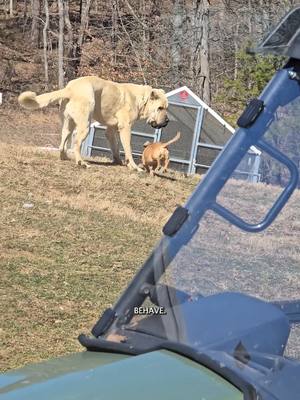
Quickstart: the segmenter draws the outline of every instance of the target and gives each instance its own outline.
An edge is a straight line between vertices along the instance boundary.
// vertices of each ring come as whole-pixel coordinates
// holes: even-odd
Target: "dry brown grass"
[[[33,112],[21,109],[16,100],[15,101],[15,105],[7,106],[0,106],[0,143],[31,145],[54,147],[58,147],[60,140],[60,124],[57,107],[51,107],[41,110],[37,110]]]
[[[113,303],[147,255],[160,235],[161,228],[177,204],[182,204],[200,178],[187,179],[178,174],[169,176],[174,180],[153,178],[143,174],[131,173],[124,167],[110,166],[104,158],[101,165],[93,164],[89,170],[80,169],[72,162],[60,162],[57,154],[23,146],[24,143],[41,146],[58,145],[60,135],[54,136],[59,126],[56,113],[20,113],[14,121],[14,112],[6,110],[0,117],[0,144],[0,249],[1,287],[0,313],[1,363],[0,368],[4,370],[58,355],[81,350],[76,338],[80,332],[89,332],[101,312]],[[282,264],[289,259],[289,269],[286,283],[290,286],[300,261],[300,196],[299,192],[292,197],[291,204],[279,217],[277,223],[271,226],[266,234],[248,236],[245,248],[245,236],[236,231],[225,251],[238,260],[256,253],[254,261],[266,265],[265,258],[272,265],[275,253],[280,249]],[[260,184],[251,186],[251,192],[244,182],[232,182],[224,191],[223,202],[234,210],[238,210],[246,197],[249,201],[243,217],[248,218],[252,213],[257,220],[278,193],[279,189]],[[224,263],[225,252],[221,258],[215,236],[208,237],[201,242],[198,250],[204,252],[200,257],[205,258],[205,243],[210,242],[210,252],[216,265]],[[229,277],[224,270],[224,283]],[[33,204],[32,208],[26,208],[26,204]],[[240,250],[242,244],[244,249],[243,256]],[[47,133],[53,133],[53,141]],[[224,237],[229,235],[225,228]],[[221,281],[223,273],[219,270]]]
[[[199,178],[187,179],[180,175],[171,175],[176,181],[129,172],[126,167],[95,165],[87,170],[77,168],[73,162],[62,162],[58,160],[58,154],[21,146],[0,144],[0,201],[1,213],[0,217],[1,317],[1,369],[13,368],[26,363],[82,349],[76,339],[79,333],[89,331],[102,311],[116,300],[117,295],[123,290],[136,270],[141,264],[160,235],[162,226],[178,203],[182,203],[193,188]],[[29,203],[33,208],[25,208]],[[101,160],[104,164],[109,160]]]

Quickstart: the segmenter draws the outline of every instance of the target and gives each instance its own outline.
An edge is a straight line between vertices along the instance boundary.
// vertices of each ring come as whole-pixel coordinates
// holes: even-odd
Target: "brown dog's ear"
[[[148,141],[144,143],[143,146],[144,147],[146,147],[152,143],[149,141]]]

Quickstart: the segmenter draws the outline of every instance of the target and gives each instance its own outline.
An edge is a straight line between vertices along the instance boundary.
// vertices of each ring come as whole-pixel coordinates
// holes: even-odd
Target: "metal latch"
[[[173,236],[180,228],[186,220],[187,219],[189,214],[187,209],[181,206],[178,206],[172,215],[163,228],[163,233],[168,236]]]
[[[264,103],[262,100],[256,99],[252,99],[249,103],[237,122],[238,127],[247,128],[252,125],[264,108]]]

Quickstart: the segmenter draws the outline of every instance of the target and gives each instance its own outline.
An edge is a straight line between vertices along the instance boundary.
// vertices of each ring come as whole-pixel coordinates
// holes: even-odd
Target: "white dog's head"
[[[167,113],[168,104],[168,100],[165,93],[162,89],[154,89],[150,87],[147,87],[147,92],[146,101],[144,106],[142,118],[146,119],[148,124],[150,124],[153,128],[158,129],[166,126],[169,121]]]

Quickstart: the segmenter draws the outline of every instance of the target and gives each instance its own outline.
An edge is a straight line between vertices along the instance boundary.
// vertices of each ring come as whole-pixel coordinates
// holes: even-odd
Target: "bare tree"
[[[31,40],[33,45],[38,46],[39,38],[39,27],[40,7],[40,0],[31,0],[32,19],[31,32]]]
[[[235,81],[237,79],[238,71],[238,60],[239,42],[239,23],[236,24],[236,25],[234,37],[234,77]]]
[[[193,33],[191,63],[191,70],[194,90],[196,90],[202,99],[208,104],[210,104],[210,79],[209,56],[209,18],[210,0],[192,0],[191,21],[191,28]]]
[[[138,69],[142,77],[144,85],[148,83],[147,82],[144,72],[141,59],[142,58],[140,53],[137,48],[133,40],[133,38],[128,31],[124,23],[119,6],[119,2],[117,2],[117,7],[118,15],[122,29],[127,38],[133,53],[134,54],[136,63],[137,63]]]
[[[74,73],[77,67],[76,52],[76,47],[74,44],[74,29],[72,25],[70,20],[69,9],[69,1],[67,0],[64,3],[64,20],[66,29],[65,42],[64,56],[65,64],[65,73],[68,78],[71,79],[74,77]]]
[[[140,11],[141,17],[140,21],[141,29],[141,34],[142,52],[142,56],[144,60],[148,57],[149,45],[149,36],[150,38],[149,32],[149,28],[147,24],[149,11],[149,1],[142,0],[140,3]]]
[[[69,15],[69,1],[67,0],[65,1],[64,2],[64,18],[65,24],[67,31],[66,44],[68,48],[68,53],[71,54],[73,47],[73,30]]]
[[[80,3],[80,17],[81,15],[78,37],[77,42],[73,44],[73,48],[74,64],[73,62],[75,74],[77,72],[80,64],[82,51],[82,47],[84,40],[84,36],[88,27],[89,19],[89,13],[91,4],[91,0],[81,0]]]
[[[174,80],[175,84],[179,83],[180,77],[180,72],[182,61],[182,48],[184,45],[182,38],[183,38],[183,33],[184,13],[185,9],[184,8],[184,0],[173,0],[173,12],[171,17],[172,25],[172,31],[171,54],[171,62]]]
[[[44,65],[45,81],[45,85],[46,89],[48,89],[49,79],[48,66],[47,47],[47,33],[49,26],[49,15],[48,0],[44,0],[44,1],[45,21],[43,31],[43,45]]]
[[[83,42],[85,32],[88,27],[89,19],[89,13],[91,4],[91,0],[81,0],[80,5],[81,20],[80,25],[78,40],[78,45],[80,49],[81,49]]]
[[[111,31],[111,44],[113,52],[112,58],[112,62],[114,66],[116,63],[116,47],[117,37],[118,21],[117,2],[117,0],[112,0],[111,3],[111,26],[112,24]]]
[[[58,51],[58,80],[59,88],[63,88],[64,84],[64,65],[63,61],[64,51],[64,11],[63,0],[58,0],[59,21],[59,30]]]
[[[232,104],[228,104],[228,108],[223,100],[227,82],[232,80],[237,83],[243,67],[243,51],[252,38],[252,43],[261,37],[264,31],[272,24],[289,8],[300,0],[217,0],[213,2],[206,0],[112,0],[108,2],[101,0],[81,0],[76,2],[68,0],[47,0],[49,11],[49,22],[47,19],[46,0],[24,0],[17,2],[13,0],[3,0],[5,15],[9,16],[10,10],[22,10],[23,16],[22,28],[25,38],[29,27],[32,44],[31,49],[36,50],[40,40],[43,45],[43,58],[46,84],[51,71],[50,54],[52,59],[52,39],[54,50],[58,42],[57,62],[53,65],[58,65],[59,86],[63,86],[63,79],[71,79],[82,73],[93,73],[115,79],[126,80],[171,88],[180,84],[185,84],[189,86],[209,104],[212,91],[214,101],[220,105],[220,110],[232,113]],[[87,35],[90,40],[89,44],[85,46]],[[78,14],[79,4],[81,12]]]

